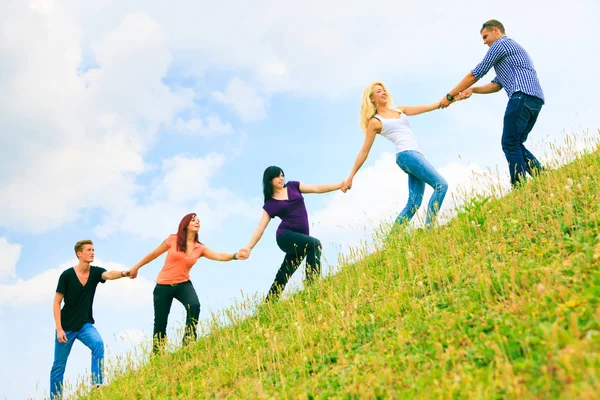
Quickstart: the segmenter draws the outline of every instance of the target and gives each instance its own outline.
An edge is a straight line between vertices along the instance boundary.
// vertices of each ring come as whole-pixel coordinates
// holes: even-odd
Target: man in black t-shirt
[[[83,240],[76,243],[74,249],[79,262],[77,265],[64,271],[59,278],[54,301],[53,308],[56,330],[54,360],[50,376],[50,399],[58,399],[62,397],[63,387],[63,379],[67,360],[75,339],[79,340],[91,350],[92,354],[91,370],[92,374],[92,386],[101,386],[103,379],[103,371],[104,345],[101,337],[93,325],[94,321],[92,307],[97,284],[107,281],[129,276],[129,271],[107,271],[103,268],[89,265],[94,259],[94,248],[91,240]],[[64,305],[61,310],[61,304],[64,299]]]

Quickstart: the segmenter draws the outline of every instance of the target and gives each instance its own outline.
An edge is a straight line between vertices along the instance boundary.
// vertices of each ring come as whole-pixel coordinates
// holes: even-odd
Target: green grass
[[[568,165],[546,173],[499,199],[481,198],[472,199],[451,222],[432,231],[416,230],[394,236],[385,248],[354,263],[342,265],[339,272],[273,305],[242,304],[230,310],[205,329],[211,330],[195,344],[150,361],[135,371],[120,371],[110,385],[85,395],[91,399],[222,398],[345,398],[414,398],[453,399],[472,398],[501,399],[598,398],[600,391],[600,230],[600,151],[586,154]],[[240,317],[252,309],[253,316]]]

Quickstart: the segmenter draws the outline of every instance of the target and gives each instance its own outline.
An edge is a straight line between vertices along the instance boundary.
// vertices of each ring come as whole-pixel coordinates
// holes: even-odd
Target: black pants
[[[154,328],[153,335],[154,341],[153,352],[158,351],[159,347],[166,340],[166,331],[168,319],[173,299],[177,299],[186,308],[186,326],[183,341],[184,344],[192,340],[196,340],[197,335],[196,331],[200,313],[200,305],[198,297],[190,280],[179,284],[157,284],[153,292],[154,302]]]
[[[272,298],[279,297],[292,274],[294,273],[306,255],[306,280],[310,282],[321,275],[321,242],[317,239],[308,235],[289,231],[286,231],[277,236],[277,243],[281,250],[286,253],[285,257],[277,273],[274,281],[267,295],[267,301]]]

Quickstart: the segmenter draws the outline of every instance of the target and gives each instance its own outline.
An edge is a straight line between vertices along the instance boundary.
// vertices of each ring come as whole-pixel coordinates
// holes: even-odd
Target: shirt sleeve
[[[63,271],[59,278],[56,290],[56,292],[64,295],[65,294],[66,294],[67,285],[66,281],[65,274],[66,271]]]
[[[175,245],[176,245],[177,237],[177,235],[169,235],[164,241],[164,242],[167,246],[169,249]]]
[[[298,181],[290,181],[289,183],[288,181],[288,186],[289,186],[296,192],[297,192],[300,197],[302,197],[302,195],[300,191],[300,182]]]
[[[487,74],[489,70],[505,56],[505,50],[500,41],[496,41],[489,49],[486,55],[482,61],[471,71],[474,76],[478,79],[480,79]]]
[[[276,215],[276,211],[272,203],[270,202],[265,202],[264,206],[263,204],[263,209],[266,211],[270,218],[274,218]]]
[[[107,271],[106,270],[105,268],[97,267],[95,267],[95,268],[97,272],[96,273],[98,282],[103,283],[107,282],[105,281],[107,280],[102,279],[102,274]]]

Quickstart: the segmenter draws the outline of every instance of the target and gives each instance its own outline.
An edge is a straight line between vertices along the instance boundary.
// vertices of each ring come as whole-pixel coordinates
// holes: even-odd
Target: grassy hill
[[[600,232],[600,152],[596,151],[556,170],[548,172],[502,198],[472,200],[449,224],[430,231],[417,230],[394,237],[381,251],[341,268],[340,272],[273,305],[260,305],[251,317],[241,318],[249,304],[227,311],[229,324],[215,323],[196,344],[154,359],[135,371],[116,377],[111,385],[89,393],[86,398],[119,399],[196,398],[430,398],[591,399],[600,397]]]

